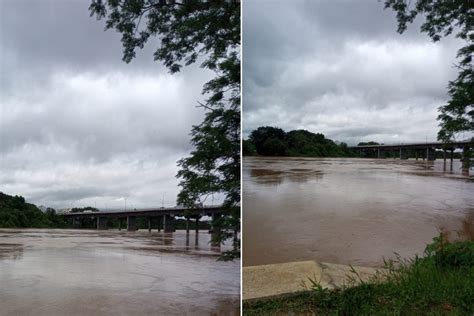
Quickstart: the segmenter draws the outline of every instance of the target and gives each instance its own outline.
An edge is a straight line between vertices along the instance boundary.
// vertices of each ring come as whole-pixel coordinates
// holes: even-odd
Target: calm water
[[[228,263],[216,262],[220,250],[209,245],[210,235],[205,232],[200,233],[197,239],[194,233],[177,232],[172,234],[145,231],[131,232],[80,230],[52,230],[34,229],[18,230],[0,229],[0,315],[98,315],[141,315],[145,314],[164,315],[239,315],[240,265],[239,261]]]
[[[245,157],[243,171],[243,262],[245,266],[314,259],[320,261],[369,266],[381,266],[384,258],[394,257],[394,251],[405,257],[422,254],[425,247],[440,230],[449,233],[452,238],[459,236],[474,238],[474,184],[461,176],[459,160],[454,165],[454,174],[443,174],[443,160],[432,162],[414,161],[358,159],[278,158]]]

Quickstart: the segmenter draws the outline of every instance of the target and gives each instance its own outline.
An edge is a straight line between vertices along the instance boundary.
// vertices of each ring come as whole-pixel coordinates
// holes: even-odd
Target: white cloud
[[[99,207],[122,207],[124,200],[137,207],[160,205],[165,191],[165,205],[174,205],[178,188],[176,160],[188,156],[191,148],[189,134],[193,125],[201,123],[204,114],[202,108],[196,108],[197,101],[202,101],[201,86],[213,76],[195,64],[172,76],[160,63],[153,61],[153,42],[137,54],[137,58],[129,64],[122,63],[120,37],[117,33],[103,31],[103,24],[90,17],[83,2],[59,2],[46,0],[40,3],[6,2],[1,4],[3,14],[0,23],[0,70],[0,192],[23,195],[31,202],[56,207],[95,205]]]
[[[437,108],[447,100],[446,89],[449,80],[455,79],[456,71],[453,66],[460,41],[450,38],[434,43],[424,34],[418,32],[419,23],[410,26],[406,34],[396,34],[396,20],[391,11],[384,11],[381,2],[343,2],[336,4],[330,1],[308,2],[262,2],[249,1],[244,8],[244,98],[243,125],[244,137],[259,126],[278,126],[286,130],[304,129],[325,134],[329,138],[354,144],[361,141],[404,142],[436,139],[437,129]],[[271,15],[262,15],[269,10],[273,11]]]

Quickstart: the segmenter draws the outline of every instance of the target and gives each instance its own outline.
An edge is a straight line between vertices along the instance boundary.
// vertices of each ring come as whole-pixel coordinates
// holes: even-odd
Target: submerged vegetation
[[[323,289],[315,282],[311,291],[292,297],[252,303],[244,303],[244,315],[278,315],[282,314],[327,315],[474,315],[474,241],[464,241],[448,242],[446,238],[442,235],[434,239],[433,243],[427,246],[423,257],[416,257],[412,259],[400,259],[386,262],[387,273],[377,276],[370,282],[364,282],[357,286],[333,290]]]
[[[331,140],[326,138],[323,134],[310,132],[306,130],[294,130],[287,132],[277,127],[269,127],[267,126],[258,128],[252,132],[248,140],[243,140],[243,155],[283,156],[323,157],[347,157],[355,155],[348,148],[347,144],[343,143],[338,144]]]

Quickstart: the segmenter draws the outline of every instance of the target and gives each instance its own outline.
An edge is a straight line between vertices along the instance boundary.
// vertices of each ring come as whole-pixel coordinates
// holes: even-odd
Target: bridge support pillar
[[[454,149],[451,149],[450,152],[450,172],[453,172],[453,167],[454,153]]]
[[[161,229],[162,221],[159,216],[157,219],[158,232],[161,232]]]
[[[407,160],[409,155],[408,150],[409,149],[402,150],[404,149],[400,148],[400,154],[399,156],[401,160]]]
[[[446,164],[447,156],[446,149],[443,149],[443,172],[447,171],[446,170]]]
[[[121,231],[121,220],[122,219],[118,218],[118,230]]]
[[[164,215],[163,218],[163,229],[165,233],[173,232],[175,231],[174,224],[174,216],[168,215]]]
[[[428,161],[432,161],[436,160],[436,150],[431,148],[427,148],[426,151],[427,159]]]
[[[134,216],[127,216],[127,230],[130,231],[135,231],[137,230],[136,223],[136,217]]]
[[[151,232],[152,228],[152,226],[151,217],[148,217],[148,231]]]
[[[415,149],[415,159],[418,160],[418,151],[419,150]]]
[[[218,240],[220,237],[222,232],[221,229],[221,222],[222,218],[221,214],[213,213],[215,214],[212,214],[211,228],[210,233],[211,231],[211,242],[212,246],[220,246],[220,241]]]
[[[81,220],[77,218],[73,218],[73,227],[76,228],[80,228],[81,226]]]
[[[189,230],[191,229],[189,229],[190,225],[190,218],[188,217],[186,217],[186,233],[189,234]]]
[[[384,159],[385,157],[385,150],[381,149],[377,149],[377,158],[380,159]]]
[[[195,231],[197,235],[199,232],[199,222],[200,216],[198,216],[196,217],[195,226]]]
[[[107,229],[107,225],[108,219],[105,217],[98,216],[96,220],[97,220],[97,229],[100,230],[105,230]]]
[[[466,146],[464,148],[463,146],[462,161],[462,174],[467,176],[469,175],[470,165],[471,154],[470,147]]]

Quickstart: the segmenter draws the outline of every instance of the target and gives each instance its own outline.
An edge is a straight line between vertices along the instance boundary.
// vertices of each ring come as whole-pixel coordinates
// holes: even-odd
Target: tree
[[[244,141],[244,147],[249,148],[250,144],[254,146],[257,153],[266,156],[291,156],[314,157],[341,157],[355,155],[352,151],[348,149],[347,144],[343,143],[339,146],[333,141],[326,138],[322,133],[315,133],[305,130],[294,130],[287,132],[277,127],[267,127],[260,127],[253,131],[247,141]]]
[[[0,227],[35,227],[39,228],[46,227],[51,227],[52,225],[47,215],[34,205],[26,202],[23,196],[11,196],[0,192]]]
[[[397,13],[398,27],[398,32],[403,33],[407,28],[407,24],[413,22],[418,15],[424,15],[425,19],[420,28],[421,32],[427,33],[430,38],[435,42],[455,32],[457,38],[464,40],[467,44],[458,50],[457,56],[460,60],[457,66],[459,70],[457,78],[448,84],[448,94],[450,98],[446,104],[439,107],[440,113],[438,117],[440,129],[438,133],[438,139],[445,142],[453,141],[460,132],[474,132],[474,76],[472,60],[474,49],[474,34],[473,30],[474,20],[474,7],[472,1],[466,0],[452,0],[448,1],[438,0],[419,0],[415,1],[395,0],[385,0],[385,8],[391,8]]]
[[[281,151],[285,149],[282,146],[285,140],[286,135],[285,131],[280,128],[274,127],[264,126],[266,127],[260,127],[253,131],[252,132],[249,138],[254,145],[258,154],[263,155],[282,155]],[[276,148],[279,152],[273,152],[271,148]],[[273,139],[273,141],[269,142],[270,139]]]
[[[256,155],[256,150],[255,146],[251,140],[249,139],[242,141],[242,154],[245,156],[252,156]]]
[[[217,75],[204,85],[202,93],[208,96],[204,104],[200,104],[206,111],[204,121],[199,125],[193,126],[191,133],[194,149],[189,157],[179,160],[178,164],[181,168],[177,175],[180,180],[181,191],[178,196],[178,204],[194,207],[205,202],[206,198],[216,193],[224,194],[224,218],[220,220],[224,232],[215,238],[221,241],[239,229],[240,225],[240,2],[235,0],[231,1],[204,0],[93,0],[90,6],[91,16],[95,15],[99,19],[106,18],[106,29],[114,29],[122,34],[123,52],[123,60],[128,63],[135,57],[135,48],[142,48],[150,38],[158,38],[159,45],[154,54],[154,60],[163,62],[171,73],[179,72],[182,67],[201,61],[201,67],[212,71]],[[240,241],[234,238],[234,250],[224,254],[223,259],[231,259],[240,256]]]

